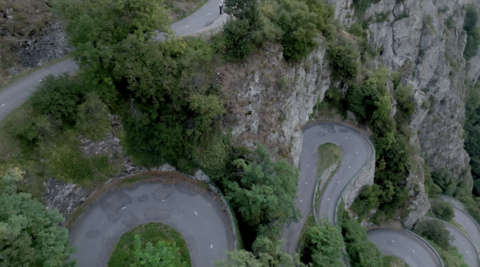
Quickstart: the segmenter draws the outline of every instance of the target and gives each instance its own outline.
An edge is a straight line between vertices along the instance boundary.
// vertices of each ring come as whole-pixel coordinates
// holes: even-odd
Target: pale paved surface
[[[139,225],[151,222],[159,222],[175,228],[187,242],[190,256],[194,267],[206,267],[213,266],[215,260],[227,259],[223,251],[233,249],[233,237],[230,231],[226,215],[211,193],[197,193],[186,184],[164,185],[157,183],[142,183],[130,187],[112,190],[90,206],[86,212],[79,218],[74,226],[70,228],[69,233],[71,241],[70,245],[77,247],[77,254],[72,254],[72,258],[78,259],[78,267],[85,267],[106,266],[112,249],[114,245],[124,233]]]
[[[465,263],[469,265],[471,267],[476,267],[480,266],[479,263],[478,255],[475,247],[473,244],[461,231],[449,224],[445,223],[445,227],[454,237],[452,244],[453,245],[457,247],[459,252],[464,256]]]
[[[284,248],[289,253],[296,251],[299,237],[306,215],[311,214],[314,187],[317,181],[316,170],[317,149],[321,144],[332,143],[340,147],[344,154],[344,159],[338,171],[327,185],[320,201],[319,216],[322,218],[327,217],[333,224],[337,202],[349,181],[366,162],[370,157],[372,152],[369,143],[358,130],[341,124],[331,123],[319,123],[308,127],[303,134],[302,152],[300,156],[299,177],[297,192],[296,206],[301,210],[303,218],[299,223],[292,223],[289,227],[283,226],[283,236],[288,240]],[[411,267],[418,266],[441,266],[441,265],[433,250],[419,238],[409,232],[383,229],[369,232],[369,240],[374,241],[382,252],[386,255],[394,255],[409,263]],[[391,244],[387,244],[392,240],[397,240]]]
[[[453,219],[457,222],[464,228],[477,250],[480,248],[480,230],[478,225],[474,219],[466,212],[462,203],[455,199],[445,196],[441,196],[442,200],[446,202],[450,203],[454,210],[455,214]]]
[[[368,232],[368,240],[374,242],[381,252],[385,255],[395,256],[403,260],[411,267],[426,267],[441,266],[441,264],[430,247],[419,238],[405,230],[401,231],[386,229],[380,229],[376,230],[372,230]]]
[[[12,84],[0,92],[0,121],[16,108],[26,101],[40,81],[47,75],[57,75],[64,72],[73,73],[79,68],[73,60],[69,59],[37,71],[25,78]],[[184,36],[192,34],[210,25],[216,21],[225,21],[226,16],[225,12],[222,16],[219,13],[219,1],[213,0],[209,0],[205,5],[188,17],[172,24],[172,28],[176,33],[177,36]]]
[[[288,227],[284,226],[283,234],[287,240],[286,247],[286,251],[290,253],[295,252],[302,227],[307,215],[312,213],[312,204],[315,185],[317,181],[316,172],[317,166],[316,162],[317,158],[317,151],[319,146],[326,143],[333,143],[340,147],[343,151],[344,155],[344,159],[339,169],[326,188],[320,201],[320,210],[321,218],[327,216],[333,224],[333,221],[337,202],[343,190],[353,176],[370,157],[371,151],[367,142],[359,131],[343,125],[325,122],[313,125],[304,131],[303,135],[302,152],[300,156],[299,177],[297,192],[296,206],[300,209],[303,217],[299,223],[293,223]]]

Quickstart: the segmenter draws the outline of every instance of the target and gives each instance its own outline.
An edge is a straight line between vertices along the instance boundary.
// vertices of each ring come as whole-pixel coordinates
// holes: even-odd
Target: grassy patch
[[[409,265],[402,260],[394,256],[384,256],[383,259],[383,266],[386,267],[409,267]]]
[[[170,243],[175,242],[177,247],[179,248],[178,255],[183,262],[187,263],[187,266],[191,266],[191,263],[187,245],[182,236],[173,228],[160,223],[150,223],[148,224],[141,225],[131,230],[123,235],[114,247],[108,265],[110,267],[129,266],[133,261],[134,235],[138,234],[142,241],[142,246],[149,242],[155,245],[158,241],[162,241]]]
[[[331,143],[327,143],[318,147],[317,171],[317,176],[321,175],[322,173],[334,163],[337,162],[342,162],[343,158],[343,151],[337,146]]]
[[[304,250],[306,243],[306,238],[307,238],[306,234],[309,228],[314,226],[315,224],[315,217],[314,219],[313,215],[309,215],[306,219],[306,220],[302,228],[298,244],[299,251],[299,255],[302,255],[302,251]]]

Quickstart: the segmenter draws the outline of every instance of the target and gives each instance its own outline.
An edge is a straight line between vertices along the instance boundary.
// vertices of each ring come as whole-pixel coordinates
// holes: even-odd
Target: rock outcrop
[[[277,44],[266,44],[261,54],[251,54],[244,63],[229,64],[218,69],[221,91],[226,96],[225,105],[227,109],[227,114],[224,120],[224,125],[233,129],[234,142],[238,145],[253,149],[258,141],[266,146],[274,157],[281,157],[293,160],[294,165],[298,166],[303,136],[301,126],[307,123],[317,101],[322,101],[326,90],[329,88],[330,82],[329,72],[326,67],[325,50],[322,45],[299,63],[286,63],[283,59],[282,47]]]
[[[366,10],[364,17],[371,20],[369,42],[381,55],[381,62],[388,67],[390,71],[400,71],[405,64],[411,64],[410,73],[405,73],[402,83],[413,88],[416,107],[415,114],[411,117],[410,128],[413,134],[409,142],[414,146],[420,147],[422,155],[431,169],[446,167],[464,182],[472,185],[472,178],[469,172],[469,156],[464,149],[463,124],[465,117],[465,87],[463,82],[466,77],[475,82],[480,73],[479,54],[471,60],[468,72],[463,54],[466,42],[466,34],[463,29],[464,5],[472,3],[480,7],[479,1],[467,0],[407,0],[403,1],[389,0],[381,0]],[[418,170],[407,178],[407,186],[410,190],[410,215],[404,219],[404,224],[408,227],[425,214],[430,206],[424,191],[422,166],[418,166]],[[351,25],[354,11],[350,0],[331,1],[336,7],[337,18],[347,25]],[[381,13],[385,19],[376,19]]]

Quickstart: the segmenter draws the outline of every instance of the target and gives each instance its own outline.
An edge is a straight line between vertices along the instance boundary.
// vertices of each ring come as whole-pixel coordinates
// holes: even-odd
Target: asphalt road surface
[[[215,260],[227,259],[223,251],[233,249],[233,239],[226,216],[213,193],[199,193],[186,184],[180,183],[173,185],[168,185],[157,183],[141,183],[130,187],[117,189],[111,191],[95,202],[89,207],[69,230],[70,246],[77,246],[77,253],[72,255],[72,259],[77,259],[80,267],[106,266],[114,245],[124,233],[139,225],[151,222],[159,222],[175,228],[183,237],[187,243],[193,267],[206,267],[213,266]]]
[[[478,254],[476,249],[472,242],[459,230],[450,224],[444,222],[446,228],[454,237],[452,244],[453,245],[458,248],[458,250],[464,257],[465,263],[472,267],[476,267],[480,266],[479,261]]]
[[[320,203],[320,207],[321,217],[328,216],[330,221],[333,223],[337,202],[343,190],[353,176],[369,158],[372,152],[368,143],[358,130],[342,125],[327,122],[313,125],[304,130],[303,136],[302,151],[300,156],[299,177],[297,192],[296,206],[301,210],[302,220],[297,223],[292,223],[289,227],[284,226],[283,230],[284,236],[287,240],[285,247],[287,252],[292,253],[296,250],[302,227],[307,215],[311,214],[313,197],[315,187],[317,180],[316,172],[317,168],[317,151],[319,146],[326,143],[333,143],[340,147],[344,153],[344,159],[339,169],[326,188],[322,196]]]
[[[328,217],[330,222],[334,223],[336,207],[338,201],[344,189],[355,174],[370,158],[373,152],[369,143],[359,131],[353,128],[340,124],[324,122],[312,125],[305,129],[303,135],[302,152],[300,156],[299,177],[296,205],[301,211],[303,218],[299,223],[292,223],[289,227],[283,226],[283,236],[288,240],[284,247],[287,252],[292,253],[296,251],[301,230],[306,216],[311,213],[314,190],[317,179],[316,175],[318,146],[327,143],[333,143],[340,147],[344,154],[344,159],[337,172],[326,186],[320,201],[319,214],[320,218]],[[439,261],[433,249],[426,244],[424,240],[407,231],[399,231],[387,229],[382,229],[369,232],[369,240],[374,241],[384,254],[397,256],[406,262],[412,267],[417,266],[441,266]]]
[[[450,203],[453,208],[455,215],[453,219],[457,222],[464,228],[477,250],[480,248],[480,230],[478,225],[476,221],[465,211],[462,203],[455,199],[447,196],[441,196],[443,201]]]
[[[14,110],[28,99],[32,92],[41,80],[48,75],[57,75],[64,72],[73,73],[78,70],[78,66],[70,59],[39,70],[25,78],[14,83],[0,92],[0,121],[5,118],[8,114]],[[210,0],[198,10],[189,16],[172,24],[172,28],[176,33],[177,36],[184,36],[192,34],[207,26],[211,25],[214,21],[220,18],[219,9],[219,1],[215,0]]]
[[[427,267],[441,266],[441,264],[431,247],[427,245],[426,241],[406,230],[400,231],[388,229],[380,229],[376,230],[372,230],[368,232],[368,240],[373,241],[383,254],[397,257],[403,260],[411,267]]]

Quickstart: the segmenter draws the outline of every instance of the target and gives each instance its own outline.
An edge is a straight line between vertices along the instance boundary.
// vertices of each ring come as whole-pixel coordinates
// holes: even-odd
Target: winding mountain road
[[[218,196],[209,192],[201,192],[184,183],[171,184],[149,183],[141,183],[125,188],[117,188],[104,195],[87,209],[69,230],[70,245],[77,247],[78,252],[72,255],[72,259],[78,259],[78,267],[102,267],[107,265],[112,248],[122,235],[137,226],[145,223],[156,222],[168,225],[176,229],[186,241],[193,267],[204,267],[213,266],[215,260],[227,259],[224,250],[233,250],[233,237],[230,231],[229,222],[218,201]]]
[[[71,74],[77,71],[78,67],[72,59],[69,59],[41,69],[3,89],[0,93],[0,121],[5,118],[8,114],[14,110],[28,99],[35,88],[44,77],[50,75],[57,75],[66,72]],[[227,14],[220,15],[219,12],[218,1],[214,0],[210,0],[198,10],[189,16],[181,20],[176,22],[171,25],[177,36],[186,36],[197,32],[209,26],[217,21],[226,19]]]
[[[373,153],[371,146],[361,132],[351,127],[336,123],[324,122],[311,125],[305,128],[303,134],[302,152],[300,156],[299,176],[296,205],[301,211],[303,218],[299,223],[292,223],[289,227],[283,226],[283,235],[287,240],[285,247],[286,251],[290,253],[296,251],[301,230],[306,216],[311,214],[314,191],[317,179],[316,175],[318,146],[327,143],[332,143],[340,147],[344,154],[344,159],[338,171],[327,184],[320,201],[319,218],[328,217],[329,221],[334,223],[337,204],[345,188],[354,176],[367,161]],[[369,232],[369,238],[376,243],[382,253],[386,255],[394,255],[400,258],[412,266],[443,266],[436,253],[423,239],[408,231],[398,231],[387,229],[381,229]],[[391,246],[385,246],[389,242],[395,243],[396,250]],[[411,247],[412,251],[408,252]]]

